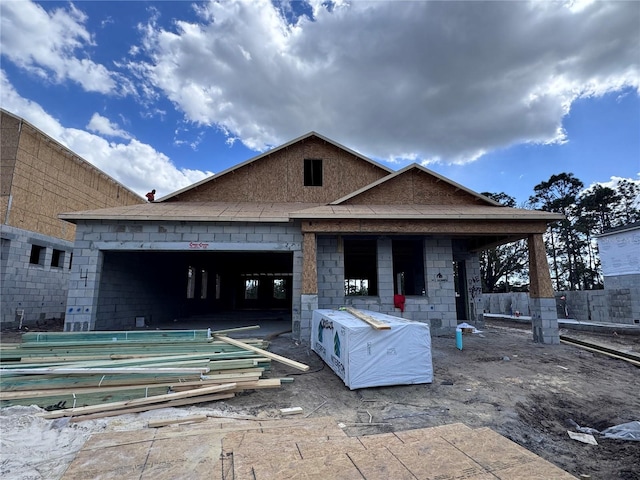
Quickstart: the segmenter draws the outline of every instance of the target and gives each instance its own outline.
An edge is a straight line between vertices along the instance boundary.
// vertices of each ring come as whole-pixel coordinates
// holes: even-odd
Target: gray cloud
[[[199,23],[176,22],[171,30],[160,29],[152,20],[144,28],[143,46],[138,51],[146,60],[130,64],[148,91],[162,92],[183,112],[188,120],[204,125],[214,125],[251,147],[262,151],[313,129],[374,158],[456,162],[471,161],[486,151],[524,142],[564,142],[561,122],[574,100],[582,96],[599,95],[626,87],[640,89],[640,19],[638,2],[412,2],[367,2],[335,3],[330,10],[313,1],[314,18],[299,17],[296,24],[290,25],[269,0],[201,3]]]

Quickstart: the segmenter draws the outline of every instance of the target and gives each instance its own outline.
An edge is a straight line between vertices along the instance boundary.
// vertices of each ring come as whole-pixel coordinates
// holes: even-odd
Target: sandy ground
[[[282,407],[302,407],[306,416],[330,416],[350,426],[344,430],[352,436],[404,430],[461,422],[471,427],[489,427],[579,478],[603,479],[640,479],[640,442],[607,439],[595,434],[598,445],[591,445],[572,440],[566,431],[576,431],[574,424],[599,430],[640,419],[640,367],[568,345],[546,346],[533,343],[530,331],[517,324],[492,322],[479,334],[464,335],[464,350],[456,350],[454,338],[432,338],[434,381],[430,384],[372,388],[350,391],[307,345],[295,343],[286,333],[272,340],[270,350],[309,365],[311,371],[303,373],[274,362],[269,377],[292,376],[294,381],[277,389],[250,391],[227,401],[180,409],[171,409],[76,423],[43,420],[35,416],[38,407],[13,407],[0,410],[1,448],[0,476],[4,479],[59,479],[76,453],[93,432],[145,428],[148,419],[207,413],[217,415],[277,418]],[[640,353],[640,336],[604,335],[562,331],[565,335],[592,341],[618,349]]]

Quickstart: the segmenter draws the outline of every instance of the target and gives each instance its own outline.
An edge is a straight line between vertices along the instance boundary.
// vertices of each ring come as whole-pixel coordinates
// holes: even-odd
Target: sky
[[[0,4],[0,107],[21,117],[142,196],[152,188],[161,197],[313,131],[396,170],[416,162],[477,192],[505,192],[522,204],[532,195],[534,186],[561,172],[572,173],[588,187],[597,183],[611,186],[622,177],[640,182],[640,1],[435,1],[225,0],[221,2],[165,1],[55,1],[3,0]]]

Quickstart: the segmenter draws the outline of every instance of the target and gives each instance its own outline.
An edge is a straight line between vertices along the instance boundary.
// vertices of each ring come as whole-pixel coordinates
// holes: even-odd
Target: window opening
[[[286,300],[286,280],[283,278],[275,278],[273,281],[273,298],[279,300]]]
[[[407,295],[425,295],[424,247],[422,239],[394,239],[392,242],[392,253],[394,280],[394,290],[396,294]]]
[[[51,267],[61,268],[63,266],[64,262],[64,251],[53,249],[52,253],[51,262]]]
[[[73,252],[70,252],[69,257],[69,264],[68,269],[71,270],[73,258]]]
[[[208,283],[208,271],[202,268],[201,273],[201,282],[200,295],[200,299],[206,299],[207,297]]]
[[[187,298],[192,299],[195,297],[195,271],[194,267],[190,266],[189,266],[187,270]]]
[[[32,245],[31,248],[30,258],[29,263],[35,265],[44,265],[44,259],[45,247],[37,245]]]
[[[245,293],[244,298],[248,300],[254,300],[258,299],[258,293],[259,279],[245,279]]]
[[[2,238],[0,240],[0,260],[1,260],[3,264],[8,260],[11,243],[12,242],[8,239]]]
[[[377,241],[374,239],[344,239],[344,264],[345,278],[344,282],[345,296],[374,296],[378,294],[377,287]]]
[[[322,186],[323,182],[323,178],[322,159],[304,159],[304,186]]]
[[[351,278],[349,279],[345,279],[345,296],[365,296],[369,295],[369,283],[367,279],[355,279]]]

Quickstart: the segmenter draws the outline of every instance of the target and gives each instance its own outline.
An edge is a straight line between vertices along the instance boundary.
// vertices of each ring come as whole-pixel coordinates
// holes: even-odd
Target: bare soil
[[[591,445],[572,440],[566,431],[576,431],[574,424],[599,430],[640,419],[640,368],[627,362],[565,344],[553,346],[533,343],[529,326],[492,320],[481,333],[464,335],[464,350],[457,350],[454,337],[432,337],[434,381],[430,384],[384,387],[350,390],[342,381],[307,345],[295,342],[288,333],[271,338],[270,351],[310,365],[310,370],[304,373],[273,361],[268,377],[290,377],[294,380],[278,389],[248,391],[230,400],[205,405],[232,415],[253,415],[259,418],[275,418],[280,416],[279,409],[289,407],[303,407],[303,416],[330,416],[347,425],[345,432],[353,436],[398,431],[461,422],[473,428],[489,427],[579,478],[610,480],[640,479],[640,442],[607,439],[595,434],[598,445]],[[640,336],[586,333],[564,329],[561,334],[625,351],[640,353]],[[21,332],[2,332],[2,342],[19,341]]]
[[[275,416],[281,407],[302,407],[306,415],[323,416],[330,415],[349,426],[344,431],[353,436],[405,430],[461,422],[471,427],[489,427],[579,478],[640,480],[640,442],[607,439],[596,435],[597,447],[570,439],[567,430],[577,431],[572,423],[599,430],[640,419],[640,368],[626,362],[564,344],[554,346],[534,344],[529,327],[501,322],[492,322],[479,334],[465,335],[463,351],[456,349],[454,338],[439,337],[431,339],[435,381],[431,384],[371,388],[351,391],[307,345],[294,343],[287,335],[272,340],[270,350],[311,366],[310,372],[301,374],[281,364],[273,363],[271,376],[292,376],[296,380],[278,390],[253,391],[227,402],[226,409],[262,416]],[[640,353],[640,336],[561,331],[561,334],[626,351]]]

